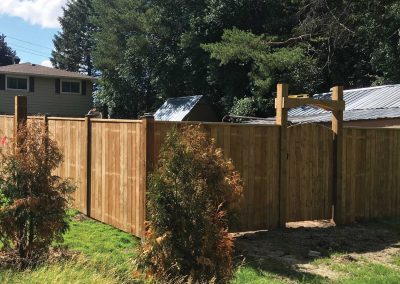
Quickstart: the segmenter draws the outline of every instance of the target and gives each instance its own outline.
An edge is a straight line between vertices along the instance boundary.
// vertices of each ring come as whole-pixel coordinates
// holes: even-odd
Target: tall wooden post
[[[27,97],[25,96],[15,96],[15,103],[14,124],[14,136],[16,148],[17,149],[21,143],[20,138],[18,134],[20,129],[24,127],[26,125],[27,119]]]
[[[280,125],[280,160],[279,183],[279,222],[281,227],[286,227],[286,221],[287,189],[287,132],[288,110],[284,108],[284,98],[288,98],[288,85],[281,83],[277,85],[276,112],[276,125]]]
[[[143,172],[144,170],[143,185],[143,190],[141,190],[141,196],[142,200],[141,204],[142,208],[140,208],[140,212],[143,212],[143,216],[141,216],[142,229],[141,230],[141,237],[144,237],[145,230],[145,226],[144,222],[146,221],[146,196],[147,190],[148,178],[153,169],[155,157],[154,156],[154,118],[153,114],[146,113],[142,118],[144,134],[144,138],[143,149],[145,156],[144,161],[144,165]]]
[[[332,113],[332,131],[334,132],[333,143],[334,150],[333,152],[334,158],[333,156],[334,164],[333,179],[334,215],[334,219],[337,224],[342,224],[346,222],[345,214],[346,209],[344,205],[344,199],[342,183],[342,173],[343,151],[343,110],[334,110]],[[336,86],[332,88],[332,101],[343,101],[343,86]]]
[[[91,147],[92,141],[91,143],[92,138],[91,127],[91,115],[86,115],[85,118],[84,133],[85,137],[84,141],[85,145],[84,144],[86,155],[85,153],[84,171],[83,175],[84,181],[83,179],[85,190],[86,188],[86,212],[82,212],[89,217],[91,216]]]

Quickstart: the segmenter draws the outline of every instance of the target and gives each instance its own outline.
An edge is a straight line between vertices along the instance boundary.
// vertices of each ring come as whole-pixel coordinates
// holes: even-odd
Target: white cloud
[[[68,0],[0,0],[0,14],[6,14],[6,15],[19,17],[30,23],[34,25],[38,25],[44,28],[59,28],[58,16],[62,16],[62,7]]]
[[[48,67],[53,67],[50,60],[45,60],[41,62],[40,65]]]

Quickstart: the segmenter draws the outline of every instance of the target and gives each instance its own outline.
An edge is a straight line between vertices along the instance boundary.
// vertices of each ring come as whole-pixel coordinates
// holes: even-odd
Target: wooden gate
[[[309,220],[332,219],[333,191],[333,134],[332,130],[321,125],[315,124],[303,124],[290,127],[287,130],[287,153],[288,151],[287,164],[286,222]]]

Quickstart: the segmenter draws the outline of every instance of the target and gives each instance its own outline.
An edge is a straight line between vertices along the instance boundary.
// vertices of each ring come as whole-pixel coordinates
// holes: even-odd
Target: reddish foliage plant
[[[12,141],[8,141],[1,147],[0,174],[0,240],[3,244],[3,250],[16,251],[18,256],[23,260],[32,261],[38,257],[45,255],[50,245],[53,240],[62,240],[63,233],[68,229],[67,210],[69,194],[76,188],[69,180],[64,180],[53,174],[55,169],[61,164],[63,156],[54,140],[50,139],[44,124],[39,122],[34,122],[18,130],[18,149]]]
[[[214,141],[210,139],[197,127],[192,126],[170,132],[161,151],[158,166],[149,180],[148,193],[148,218],[146,236],[143,242],[137,262],[139,267],[149,276],[157,280],[168,280],[172,281],[179,279],[196,283],[213,281],[217,283],[225,283],[229,281],[233,274],[232,256],[233,252],[233,239],[228,233],[228,226],[234,221],[239,205],[243,188],[239,173],[235,171],[232,162],[224,159],[221,149],[216,147]]]

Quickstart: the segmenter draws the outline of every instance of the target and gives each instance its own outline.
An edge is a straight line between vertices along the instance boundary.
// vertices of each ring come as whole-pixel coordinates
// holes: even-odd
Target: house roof
[[[28,75],[32,76],[51,77],[78,79],[95,80],[95,78],[93,77],[74,72],[67,71],[59,69],[52,68],[36,64],[26,63],[16,64],[4,66],[0,67],[0,74]]]
[[[346,106],[344,113],[344,121],[368,120],[372,120],[384,118],[395,118],[400,117],[400,84],[395,85],[388,85],[382,86],[348,90],[344,90],[344,99]],[[305,106],[289,110],[288,115],[288,120],[294,123],[326,122],[331,121],[331,113],[319,108],[311,106]],[[330,100],[333,93],[329,92],[312,96],[315,99],[319,99]]]
[[[168,99],[156,112],[154,115],[154,120],[165,121],[182,121],[190,112],[200,100],[204,96],[198,95],[200,96],[192,96],[172,98]]]

